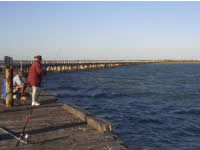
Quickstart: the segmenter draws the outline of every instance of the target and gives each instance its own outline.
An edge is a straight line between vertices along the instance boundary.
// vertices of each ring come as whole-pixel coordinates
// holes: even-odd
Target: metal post
[[[23,64],[21,59],[20,64],[20,71],[23,71]]]

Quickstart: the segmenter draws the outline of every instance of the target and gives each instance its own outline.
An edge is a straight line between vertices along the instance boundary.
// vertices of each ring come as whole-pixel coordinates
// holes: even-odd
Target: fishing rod
[[[0,127],[0,130],[7,134],[11,136],[15,139],[17,140],[16,148],[17,146],[18,148],[18,146],[20,143],[27,144],[27,143],[29,136],[26,132],[25,134],[25,129],[26,129],[29,122],[30,122],[30,118],[33,111],[33,108],[32,108],[27,118],[23,129],[19,137],[16,136],[16,135],[4,128]]]
[[[29,122],[30,122],[30,118],[33,111],[33,108],[32,108],[27,118],[23,129],[21,133],[17,143],[16,146],[17,148],[18,146],[22,140],[27,140],[29,136],[28,134],[25,134],[25,129],[26,129]]]
[[[22,139],[21,139],[12,133],[7,130],[3,128],[0,128],[0,130],[7,134],[11,136],[17,140],[23,143],[24,144],[28,143],[27,142],[26,139],[28,138],[26,135],[27,138],[24,138],[25,140]]]

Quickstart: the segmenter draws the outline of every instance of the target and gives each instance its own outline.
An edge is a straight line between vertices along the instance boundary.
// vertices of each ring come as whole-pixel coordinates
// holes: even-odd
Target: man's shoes
[[[32,102],[32,106],[39,106],[41,104],[37,102]]]

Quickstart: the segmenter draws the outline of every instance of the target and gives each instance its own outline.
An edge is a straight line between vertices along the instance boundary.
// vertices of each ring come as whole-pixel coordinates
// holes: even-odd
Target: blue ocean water
[[[48,75],[44,79],[44,89],[57,93],[61,96],[58,97],[59,102],[66,103],[76,104],[89,111],[112,122],[115,127],[114,134],[118,135],[128,146],[133,147],[137,146],[152,147],[161,150],[199,150],[200,148],[200,94],[200,64],[146,64],[142,65],[139,65],[115,68],[78,72],[57,74]]]

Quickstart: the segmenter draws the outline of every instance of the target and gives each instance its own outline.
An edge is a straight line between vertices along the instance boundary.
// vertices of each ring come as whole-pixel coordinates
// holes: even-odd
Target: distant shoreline
[[[156,63],[159,64],[200,64],[200,63],[199,59],[198,61],[188,60],[160,60]]]

